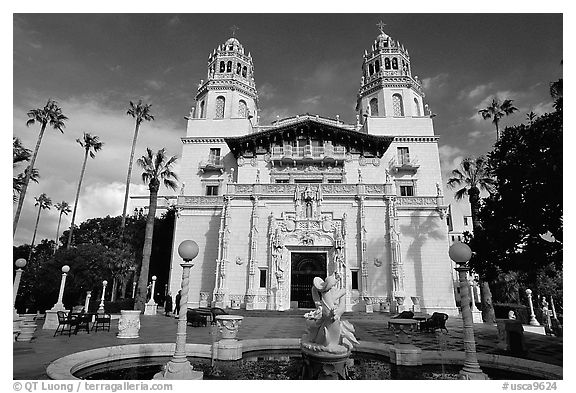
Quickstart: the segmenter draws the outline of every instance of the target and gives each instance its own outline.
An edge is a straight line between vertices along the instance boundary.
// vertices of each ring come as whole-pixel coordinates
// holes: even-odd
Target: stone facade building
[[[269,310],[314,307],[310,292],[313,277],[337,273],[346,292],[347,310],[366,311],[415,309],[430,312],[438,311],[456,315],[451,263],[448,256],[448,241],[437,138],[418,76],[413,76],[409,51],[381,30],[370,49],[363,54],[361,83],[357,98],[355,124],[345,124],[341,120],[306,114],[278,120],[269,125],[259,125],[259,107],[252,57],[233,36],[209,55],[207,80],[200,82],[183,141],[180,178],[183,183],[177,203],[179,213],[176,221],[169,289],[174,294],[179,290],[182,270],[176,246],[185,239],[195,240],[201,248],[191,272],[189,307],[207,306]]]

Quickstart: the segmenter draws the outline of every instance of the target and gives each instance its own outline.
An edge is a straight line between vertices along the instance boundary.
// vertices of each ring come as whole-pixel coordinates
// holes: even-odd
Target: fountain
[[[303,361],[302,374],[302,379],[348,379],[349,358],[354,344],[359,344],[354,335],[354,328],[349,322],[340,319],[345,310],[345,288],[337,288],[338,277],[334,274],[323,280],[319,277],[314,277],[312,289],[312,296],[317,309],[305,314],[307,329],[301,340],[301,348]]]

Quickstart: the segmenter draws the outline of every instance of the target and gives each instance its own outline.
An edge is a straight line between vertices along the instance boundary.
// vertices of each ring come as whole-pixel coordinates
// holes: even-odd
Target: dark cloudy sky
[[[386,33],[403,43],[410,52],[413,72],[423,81],[427,103],[438,116],[434,120],[436,134],[440,136],[440,155],[445,176],[464,156],[482,154],[490,150],[495,140],[494,126],[477,115],[478,109],[485,107],[493,96],[512,99],[520,111],[502,121],[504,125],[520,124],[531,110],[539,114],[552,110],[548,84],[562,76],[562,14],[372,14],[147,14],[14,14],[13,22],[13,134],[23,140],[26,147],[33,148],[39,131],[37,126],[26,128],[27,110],[44,106],[48,98],[56,99],[69,119],[63,135],[50,129],[45,134],[36,164],[42,180],[29,188],[14,244],[30,242],[36,216],[34,197],[45,191],[55,203],[64,200],[73,203],[84,151],[75,141],[84,131],[99,135],[106,145],[96,158],[88,161],[76,223],[91,217],[121,214],[124,185],[133,132],[133,120],[125,114],[129,100],[143,99],[151,104],[156,121],[143,124],[135,154],[141,157],[146,147],[157,149],[164,147],[173,155],[181,155],[180,137],[185,135],[185,116],[189,113],[199,81],[205,79],[208,54],[231,35],[229,26],[238,25],[237,37],[253,58],[263,124],[283,116],[309,112],[354,122],[355,97],[360,83],[362,55],[378,34],[376,23],[383,19]],[[54,208],[42,214],[37,239],[55,237],[58,215]],[[131,189],[134,194],[147,195],[135,168]]]

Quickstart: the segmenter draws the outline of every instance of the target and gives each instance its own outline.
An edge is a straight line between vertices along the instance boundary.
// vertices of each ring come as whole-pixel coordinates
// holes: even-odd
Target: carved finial
[[[363,183],[363,181],[361,169],[358,169],[358,183]]]
[[[257,169],[256,174],[256,183],[259,184],[260,182],[260,169]]]
[[[232,36],[235,37],[236,31],[240,30],[238,29],[240,28],[235,25],[234,25],[230,27],[231,33],[232,31]]]
[[[185,182],[182,182],[180,191],[180,195],[184,195],[185,186]]]
[[[381,33],[384,34],[384,30],[383,30],[386,25],[381,19],[378,24],[377,22],[377,26],[378,26]]]

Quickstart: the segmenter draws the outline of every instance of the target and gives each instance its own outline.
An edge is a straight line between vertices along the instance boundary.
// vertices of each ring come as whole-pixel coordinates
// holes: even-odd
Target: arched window
[[[379,60],[376,60],[375,65],[375,71],[377,74],[380,70],[380,65]]]
[[[242,75],[243,77],[247,77],[247,68],[245,65],[242,69]]]
[[[225,102],[225,98],[222,96],[218,96],[216,100],[216,113],[215,117],[218,118],[223,118],[224,116]]]
[[[237,65],[236,74],[240,75],[241,71],[241,63],[237,63]]]
[[[385,69],[389,70],[390,68],[391,70],[390,60],[389,58],[385,58],[385,63],[384,61],[385,67]]]
[[[415,110],[414,112],[415,116],[421,116],[420,107],[419,103],[417,98],[414,98],[414,106]]]
[[[402,100],[402,96],[401,95],[396,93],[392,96],[393,116],[404,116],[404,112]]]
[[[221,60],[220,65],[219,71],[222,73],[225,71],[225,64],[223,60],[222,62]]]
[[[226,72],[232,72],[232,61],[228,61],[227,64]]]
[[[374,72],[374,69],[373,64],[369,64],[369,75],[372,76]]]
[[[369,102],[371,116],[379,116],[378,107],[378,99],[376,98],[372,98]]]
[[[203,100],[200,104],[200,117],[198,118],[205,118],[205,103]]]
[[[397,71],[398,67],[398,59],[396,58],[392,58],[392,69],[396,69]]]
[[[238,115],[242,118],[247,118],[248,116],[248,108],[246,103],[244,100],[240,100],[239,102],[238,111]]]

